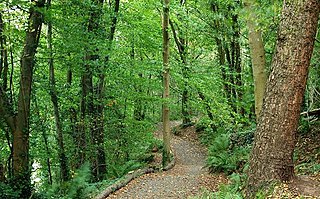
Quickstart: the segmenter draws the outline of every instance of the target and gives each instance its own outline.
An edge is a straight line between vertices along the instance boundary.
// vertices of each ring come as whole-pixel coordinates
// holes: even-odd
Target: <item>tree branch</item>
[[[177,35],[177,33],[174,27],[174,23],[170,20],[172,19],[169,19],[169,23],[171,27],[173,34],[175,42],[177,46],[180,57],[182,62],[185,62],[184,58],[183,45],[180,41]]]

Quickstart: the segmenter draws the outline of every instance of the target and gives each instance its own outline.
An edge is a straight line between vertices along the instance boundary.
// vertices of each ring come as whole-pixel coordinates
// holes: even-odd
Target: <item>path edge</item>
[[[117,181],[113,184],[106,188],[102,193],[95,197],[95,199],[104,199],[108,197],[111,194],[124,187],[133,180],[141,176],[146,174],[159,172],[163,171],[167,171],[173,168],[175,164],[175,158],[174,155],[171,161],[166,167],[162,168],[156,168],[148,167],[143,169],[139,169],[134,171],[132,171],[125,175],[124,178]]]

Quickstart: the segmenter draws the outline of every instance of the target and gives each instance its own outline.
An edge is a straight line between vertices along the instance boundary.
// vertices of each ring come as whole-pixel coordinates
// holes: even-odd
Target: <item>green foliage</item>
[[[207,161],[207,165],[211,173],[212,172],[223,172],[227,174],[230,174],[238,170],[243,168],[244,165],[247,161],[249,157],[250,148],[248,147],[236,147],[230,150],[230,135],[226,134],[221,134],[216,137],[209,148],[209,152]]]
[[[50,187],[46,190],[47,193],[45,197],[49,199],[59,198],[64,199],[85,199],[89,198],[93,195],[96,188],[94,184],[90,184],[91,176],[90,164],[86,162],[80,169],[75,172],[74,177],[71,181],[62,183],[63,184],[55,184]]]
[[[15,199],[19,197],[19,193],[15,190],[13,190],[11,186],[2,182],[0,182],[0,198],[9,199]]]
[[[133,171],[142,167],[143,165],[142,163],[137,161],[131,160],[130,160],[124,164],[120,165],[112,165],[110,169],[110,172],[112,176],[116,178],[120,178],[127,174],[128,172]]]
[[[79,144],[77,139],[84,124],[86,145],[85,153],[89,162],[95,149],[92,138],[92,114],[83,118],[82,111],[82,99],[83,91],[81,86],[83,75],[88,73],[92,74],[93,93],[97,92],[97,87],[101,74],[105,75],[103,97],[102,102],[104,107],[103,120],[105,129],[102,133],[105,140],[102,147],[105,153],[107,167],[106,182],[121,177],[130,171],[144,166],[153,158],[151,152],[153,146],[162,149],[162,142],[153,138],[154,124],[161,120],[162,86],[162,55],[161,2],[157,0],[134,0],[120,1],[120,12],[113,42],[108,42],[107,35],[110,30],[110,20],[114,15],[111,1],[104,4],[98,30],[92,32],[88,31],[88,25],[92,11],[98,9],[93,0],[57,0],[52,2],[51,10],[43,11],[45,23],[51,22],[53,26],[53,54],[57,91],[65,151],[69,161],[70,172],[74,174],[69,182],[60,183],[59,150],[57,143],[53,106],[50,102],[49,83],[48,59],[51,55],[48,51],[44,25],[35,61],[30,115],[30,160],[40,165],[33,172],[34,179],[41,179],[39,183],[33,182],[38,197],[49,198],[88,198],[97,186],[92,182],[91,167],[87,164],[77,171]],[[201,140],[209,149],[208,167],[215,172],[225,172],[229,174],[242,169],[247,160],[253,136],[253,127],[247,131],[243,130],[250,126],[254,118],[252,110],[254,102],[252,77],[246,37],[247,30],[241,4],[236,1],[226,0],[190,1],[182,7],[179,1],[172,1],[170,18],[175,23],[178,35],[186,39],[186,63],[182,62],[176,45],[172,36],[170,47],[171,85],[170,114],[171,120],[181,120],[181,95],[184,88],[188,91],[189,115],[202,118],[195,126],[201,136]],[[10,65],[8,74],[12,75],[12,84],[6,92],[13,106],[13,112],[16,108],[20,74],[19,64],[31,2],[18,0],[0,1],[0,10],[5,25],[4,32],[6,39],[4,46],[9,52],[8,61]],[[282,1],[258,0],[257,22],[263,35],[268,63],[270,64],[276,38],[276,32]],[[234,30],[232,18],[235,14],[239,15],[239,27],[241,34],[239,41],[241,48],[241,72],[234,71],[226,57],[225,63],[220,63],[217,39],[220,39],[225,49],[230,51]],[[317,52],[312,60],[306,97],[306,109],[317,108],[319,104],[319,56]],[[0,144],[0,161],[6,160],[11,156],[12,137],[1,118],[0,140],[7,140],[10,144]],[[210,195],[217,198],[236,198],[241,196],[230,186],[220,188],[222,192]],[[13,198],[17,195],[8,185],[0,183],[0,198]],[[308,165],[303,163],[297,167],[299,171],[319,171],[319,164]],[[242,95],[241,99],[233,99],[225,86],[229,86]],[[309,131],[309,123],[302,121],[299,130],[305,133]],[[55,185],[51,186],[47,184],[49,165]],[[85,97],[84,102],[93,99],[93,105],[100,105],[95,96],[90,95]],[[86,56],[93,53],[99,57],[95,60],[86,60]],[[66,77],[71,71],[72,81],[67,83]],[[234,81],[240,75],[241,85],[237,85]],[[217,5],[217,10],[213,11],[211,5]],[[4,79],[1,75],[0,81],[1,87]],[[316,42],[316,53],[320,44]],[[84,70],[89,65],[89,71]],[[242,108],[245,113],[239,113]]]
[[[256,127],[250,127],[246,130],[235,132],[231,129],[220,127],[214,129],[208,124],[208,120],[202,120],[198,128],[209,127],[211,128],[206,128],[201,134],[201,141],[209,147],[208,154],[207,162],[207,166],[211,172],[223,172],[227,174],[230,174],[237,171],[241,171],[244,167],[249,157],[249,153],[251,149],[251,145],[253,141],[253,135]]]
[[[310,122],[308,119],[305,119],[301,117],[299,121],[298,133],[303,134],[305,134],[309,132],[310,131],[310,127],[311,123]]]

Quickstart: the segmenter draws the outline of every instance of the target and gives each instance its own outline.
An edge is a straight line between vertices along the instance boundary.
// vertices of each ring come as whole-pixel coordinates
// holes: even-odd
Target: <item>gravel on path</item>
[[[126,186],[107,197],[109,199],[162,199],[171,198],[184,199],[197,194],[204,188],[208,189],[212,191],[216,191],[219,184],[228,182],[223,175],[210,175],[205,168],[206,151],[195,141],[194,142],[181,137],[173,136],[171,144],[175,155],[176,164],[171,170],[164,172],[147,174],[132,181]],[[186,133],[195,133],[194,128],[190,130]],[[172,126],[177,125],[177,123],[173,121]],[[161,128],[159,128],[158,135],[161,134]]]

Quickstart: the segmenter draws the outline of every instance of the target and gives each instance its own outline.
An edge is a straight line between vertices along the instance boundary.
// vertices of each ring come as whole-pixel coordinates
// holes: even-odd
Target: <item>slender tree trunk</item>
[[[295,145],[296,135],[300,113],[300,109],[302,102],[305,89],[309,65],[313,49],[317,27],[320,8],[320,2],[317,0],[285,0],[279,27],[276,48],[272,63],[272,70],[267,82],[266,93],[255,136],[255,141],[250,160],[250,167],[248,177],[247,196],[253,198],[256,191],[263,185],[273,181],[290,181],[294,176],[294,172],[293,153]]]
[[[0,80],[2,77],[2,73],[4,65],[4,52],[5,48],[4,45],[5,47],[4,40],[4,24],[2,18],[2,13],[1,13],[2,11],[0,10]]]
[[[47,167],[48,171],[47,169],[48,175],[48,182],[51,186],[53,182],[52,176],[51,165],[50,156],[51,156],[49,148],[48,139],[46,134],[44,130],[42,133],[42,136],[44,140],[45,148],[47,155],[46,163],[48,168]]]
[[[170,0],[164,0],[163,3],[163,36],[163,90],[164,88],[163,95],[163,100],[164,100],[162,108],[163,110],[163,139],[164,145],[163,154],[163,158],[162,162],[164,168],[170,161],[170,128],[169,107],[169,87],[170,83],[169,68],[169,18],[169,4]]]
[[[187,63],[187,39],[186,39],[181,35],[181,31],[179,27],[178,26],[176,31],[175,26],[176,25],[177,27],[177,24],[173,23],[172,20],[168,20],[171,27],[173,33],[173,37],[177,47],[180,57],[182,65],[182,75],[183,79],[182,98],[182,102],[181,106],[182,110],[182,127],[186,127],[191,124],[191,117],[189,111],[189,105],[188,101],[189,101],[188,80],[188,73],[189,71]],[[182,7],[185,4],[181,4]]]
[[[220,32],[220,35],[215,36],[214,40],[215,39],[218,49],[219,64],[221,68],[221,74],[224,81],[223,80],[223,84],[226,96],[228,99],[232,99],[230,84],[230,78],[228,74],[229,69],[227,68],[226,63],[226,58],[228,58],[230,59],[227,59],[229,65],[231,66],[231,58],[230,58],[228,48],[224,49],[225,48],[223,42],[225,42],[221,38],[222,36]],[[213,13],[217,13],[218,11],[218,7],[213,2],[211,5],[211,9]],[[214,25],[217,29],[221,29],[220,20],[219,22],[216,18],[214,21]]]
[[[255,7],[253,4],[255,0],[246,0],[245,5],[246,10],[249,15],[247,20],[247,24],[249,31],[249,42],[250,52],[252,64],[254,83],[255,108],[256,118],[257,122],[262,108],[263,98],[265,90],[267,78],[266,69],[266,62],[264,46],[260,30],[259,30],[255,20],[256,16],[254,12]]]
[[[8,53],[6,45],[6,38],[4,32],[5,26],[2,18],[2,14],[0,11],[0,80],[2,77],[2,85],[4,90],[7,91],[8,85],[8,72],[9,68],[8,59]]]
[[[68,162],[67,156],[66,156],[64,147],[64,143],[62,125],[60,117],[60,113],[59,109],[58,98],[56,88],[55,76],[54,67],[53,51],[52,42],[52,24],[50,20],[47,25],[48,25],[47,30],[47,46],[49,53],[49,57],[48,61],[49,67],[50,91],[51,100],[53,105],[54,111],[54,116],[55,120],[57,137],[58,145],[58,150],[60,165],[61,180],[64,181],[68,181],[70,177],[69,173]],[[47,0],[47,8],[50,9],[51,5],[51,0]]]
[[[6,180],[5,175],[5,171],[4,166],[2,162],[0,162],[0,182],[5,182]]]
[[[138,121],[141,121],[145,119],[145,110],[146,102],[141,100],[140,96],[139,98],[138,96],[137,99],[135,101],[135,107],[133,115],[134,119]],[[135,60],[135,41],[133,38],[132,44],[132,48],[130,56],[131,57],[133,66],[134,66]],[[135,89],[137,93],[142,94],[143,92],[143,88],[141,84],[138,84]],[[142,81],[143,78],[143,74],[141,73],[139,73],[138,76]],[[143,61],[143,59],[141,56],[141,61]],[[147,92],[148,94],[148,91]]]
[[[81,105],[82,125],[81,129],[82,135],[85,135],[87,127],[89,126],[84,124],[90,124],[92,152],[93,155],[90,157],[92,172],[94,176],[94,180],[98,181],[104,178],[106,171],[106,162],[104,144],[104,107],[105,71],[106,67],[109,63],[109,55],[116,28],[117,20],[117,16],[120,6],[120,0],[115,0],[113,4],[112,3],[114,9],[111,15],[111,20],[110,31],[107,36],[108,48],[108,53],[105,58],[105,63],[97,67],[95,71],[99,71],[98,74],[94,73],[93,67],[92,67],[90,62],[101,59],[98,53],[99,49],[91,46],[94,50],[86,54],[85,59],[87,62],[85,66],[85,70],[82,76],[82,98]],[[100,34],[104,27],[101,24],[101,20],[103,16],[103,0],[96,0],[91,12],[88,25],[88,32],[97,37],[104,36]],[[98,83],[94,85],[93,79],[96,75],[98,78]]]
[[[105,87],[105,67],[109,64],[109,60],[110,56],[108,54],[106,60],[105,58],[105,63],[101,68],[101,73],[99,76],[99,82],[97,92],[98,102],[97,109],[97,113],[98,119],[95,121],[99,121],[98,128],[95,128],[98,130],[97,135],[97,161],[98,167],[97,174],[98,180],[102,180],[103,179],[105,175],[107,170],[106,166],[106,162],[104,144],[104,101],[105,97],[104,93]],[[114,39],[115,32],[118,19],[118,14],[120,6],[120,0],[115,0],[114,5],[114,9],[112,14],[110,30],[108,37],[109,47],[109,52],[107,53],[111,53],[112,47],[112,43]]]
[[[46,134],[47,128],[43,125],[40,124],[41,128],[42,136],[44,142],[46,154],[47,155],[46,160],[48,175],[48,182],[51,186],[53,182],[52,177],[51,167],[51,163],[50,159],[51,155],[49,147],[48,139],[48,135]],[[35,110],[37,115],[40,116],[40,113],[37,101],[37,98],[33,98],[35,106]],[[42,118],[40,121],[40,123],[45,123],[45,118]],[[36,96],[35,94],[34,96]]]
[[[211,121],[214,121],[214,117],[211,110],[210,104],[204,94],[203,94],[199,89],[198,94],[200,98],[203,102],[205,106],[206,111],[208,116]]]
[[[242,76],[241,59],[240,36],[240,29],[238,19],[238,15],[233,13],[232,18],[233,25],[232,25],[234,33],[233,34],[231,44],[232,55],[232,59],[234,75],[233,74],[234,86],[233,90],[235,100],[241,105],[237,107],[236,108],[236,112],[242,115],[244,115],[244,107],[239,102],[243,101],[242,100],[243,94]]]

